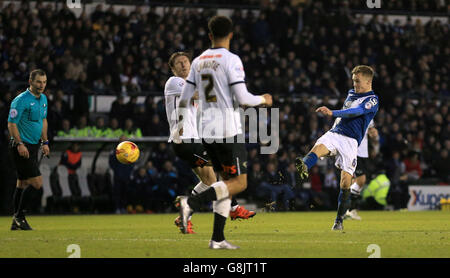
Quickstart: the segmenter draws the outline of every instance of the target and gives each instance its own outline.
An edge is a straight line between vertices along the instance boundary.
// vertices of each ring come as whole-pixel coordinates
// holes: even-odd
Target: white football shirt
[[[180,98],[181,93],[186,82],[183,78],[172,76],[166,82],[164,91],[166,112],[170,128],[170,136],[168,142],[173,142],[173,135],[177,128],[178,123],[177,114]],[[197,109],[194,104],[190,102],[185,114],[184,115],[185,117],[183,123],[183,134],[179,139],[198,139],[197,124]]]
[[[367,158],[369,157],[368,146],[368,136],[367,131],[370,127],[371,128],[375,126],[373,120],[369,123],[369,124],[368,128],[361,142],[361,143],[358,148],[358,152],[357,155],[358,157]]]
[[[196,87],[199,94],[199,109],[200,113],[199,126],[199,136],[202,138],[225,138],[232,137],[238,134],[242,134],[242,128],[240,114],[235,110],[239,107],[239,103],[233,93],[232,88],[235,84],[245,83],[245,73],[241,59],[236,55],[232,53],[225,48],[210,48],[193,60],[189,75],[185,81]],[[257,103],[261,103],[261,96],[247,95]]]

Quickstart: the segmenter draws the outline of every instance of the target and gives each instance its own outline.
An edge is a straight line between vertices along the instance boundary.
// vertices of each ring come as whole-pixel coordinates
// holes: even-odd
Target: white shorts
[[[336,158],[335,166],[340,169],[352,175],[352,177],[356,169],[357,163],[357,156],[358,144],[356,139],[339,134],[334,132],[328,131],[318,139],[315,145],[323,144],[330,152],[330,156],[335,156]]]

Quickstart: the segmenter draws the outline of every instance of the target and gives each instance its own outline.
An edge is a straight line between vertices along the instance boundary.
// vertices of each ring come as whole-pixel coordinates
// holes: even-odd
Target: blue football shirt
[[[354,89],[349,90],[348,95],[344,103],[343,111],[333,111],[333,115],[337,117],[342,116],[341,119],[330,131],[337,133],[356,139],[359,146],[365,134],[369,124],[376,114],[379,106],[378,97],[373,91],[365,93],[355,93]]]
[[[17,125],[21,139],[25,142],[31,144],[38,144],[42,133],[43,121],[47,116],[47,107],[48,109],[47,97],[42,93],[39,98],[35,97],[28,89],[19,95],[12,101],[9,113],[8,122],[14,123]]]

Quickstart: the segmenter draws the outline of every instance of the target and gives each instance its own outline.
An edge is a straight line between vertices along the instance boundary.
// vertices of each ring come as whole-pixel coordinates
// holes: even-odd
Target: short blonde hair
[[[365,76],[370,77],[370,79],[373,79],[374,75],[374,71],[370,66],[364,65],[359,65],[355,67],[354,67],[352,71],[352,74],[359,74],[359,73]]]

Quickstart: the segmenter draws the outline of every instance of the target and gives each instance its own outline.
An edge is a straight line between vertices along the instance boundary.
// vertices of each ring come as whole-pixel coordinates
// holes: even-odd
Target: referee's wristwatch
[[[47,141],[41,141],[41,145],[49,145],[49,140],[45,140]]]

